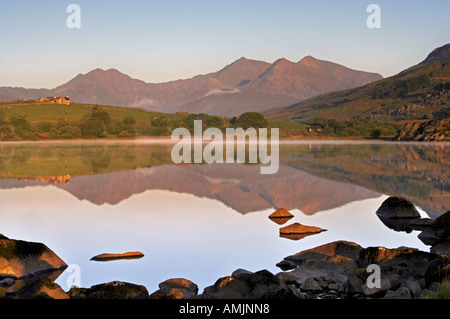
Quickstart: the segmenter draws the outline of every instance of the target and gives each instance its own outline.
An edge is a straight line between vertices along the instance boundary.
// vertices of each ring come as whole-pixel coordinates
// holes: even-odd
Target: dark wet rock
[[[354,296],[358,294],[362,294],[363,292],[363,286],[365,282],[362,277],[358,276],[355,274],[349,276],[346,285],[346,293],[350,296]]]
[[[446,255],[436,255],[442,258],[437,258],[431,262],[430,262],[429,266],[424,274],[424,278],[427,286],[428,286],[435,282],[441,282],[450,279],[450,257]]]
[[[2,280],[0,280],[0,287],[9,287],[13,286],[16,282],[14,279],[10,278],[6,278]]]
[[[447,229],[450,229],[450,211],[447,211],[447,212],[443,214],[437,218],[432,222],[432,226],[435,227]]]
[[[377,215],[384,218],[393,219],[407,218],[408,219],[421,218],[419,213],[412,202],[400,197],[390,197],[385,200],[376,212]]]
[[[416,218],[386,218],[380,215],[377,215],[382,223],[387,227],[390,229],[397,231],[402,231],[407,233],[411,233],[413,231],[413,227],[410,225],[415,223],[418,219]]]
[[[313,277],[309,277],[301,284],[300,288],[302,291],[309,292],[318,293],[316,292],[321,292],[323,291],[321,287]]]
[[[12,279],[26,278],[40,274],[59,270],[67,268],[67,264],[62,260],[51,250],[45,245],[41,243],[30,242],[19,240],[9,239],[2,235],[0,239],[0,278],[14,278]]]
[[[445,240],[447,241],[442,241],[434,245],[430,248],[430,252],[436,254],[441,254],[450,255],[450,240]]]
[[[8,298],[12,298],[17,295],[17,292],[16,291],[12,289],[9,289],[4,292],[4,296]]]
[[[296,265],[295,269],[278,274],[287,283],[294,282],[305,294],[306,298],[382,298],[396,299],[423,298],[426,291],[431,290],[434,283],[450,279],[450,256],[424,252],[414,248],[402,247],[390,249],[383,247],[372,247],[364,248],[352,242],[338,241],[306,250],[292,256],[286,257],[283,263],[278,263],[282,267],[291,268]],[[369,278],[373,272],[368,270],[368,265],[378,265],[380,286],[372,287],[373,277]],[[370,278],[371,283],[367,284]]]
[[[149,295],[148,291],[144,286],[135,284],[117,281],[113,281],[111,282],[95,285],[88,289],[86,288],[72,288],[68,293],[71,298],[76,299],[147,299]]]
[[[438,254],[450,254],[449,246],[450,238],[450,210],[429,223],[429,227],[424,228],[418,237],[424,244],[432,246],[431,251]]]
[[[407,287],[403,287],[403,286],[395,290],[388,290],[385,295],[384,298],[385,299],[412,299],[412,296],[410,291]]]
[[[409,227],[414,230],[424,230],[430,227],[433,220],[429,218],[422,218],[418,219],[413,219],[413,220],[409,222]]]
[[[202,295],[203,298],[212,299],[272,299],[287,293],[293,298],[297,294],[293,292],[289,293],[286,289],[286,285],[280,276],[277,276],[266,270],[262,270],[254,273],[240,272],[232,276],[223,277],[216,281],[214,285],[205,288]]]
[[[196,297],[198,293],[198,286],[190,280],[182,278],[175,278],[173,279],[169,279],[159,284],[159,290],[151,294],[150,297],[152,299],[190,299]]]
[[[391,283],[389,279],[387,278],[381,278],[379,287],[369,287],[365,282],[362,286],[362,288],[364,295],[370,297],[375,298],[379,298],[384,296],[389,289],[391,289]]]
[[[418,280],[412,279],[413,278],[402,281],[400,285],[401,287],[405,287],[410,292],[411,296],[416,296],[421,292],[422,288]]]
[[[425,229],[418,235],[418,237],[425,245],[429,245],[431,246],[439,244],[442,240],[438,235],[437,236],[436,230],[431,227],[429,227]]]
[[[286,300],[299,299],[305,299],[305,295],[294,285],[287,285],[286,288],[282,288],[281,290],[277,291],[274,297],[274,299],[282,299]]]
[[[281,270],[285,271],[294,269],[298,267],[298,266],[299,265],[294,262],[287,260],[283,260],[276,264],[277,268],[278,266]]]

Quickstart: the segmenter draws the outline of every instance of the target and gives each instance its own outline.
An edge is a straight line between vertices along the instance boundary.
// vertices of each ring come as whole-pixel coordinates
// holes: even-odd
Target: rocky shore
[[[437,291],[442,283],[450,280],[450,257],[448,248],[450,241],[450,212],[445,213],[435,220],[421,219],[412,204],[400,198],[392,197],[385,201],[376,214],[388,225],[402,224],[401,232],[413,229],[422,229],[419,237],[433,246],[430,253],[407,247],[391,249],[383,247],[362,247],[357,243],[345,241],[332,242],[287,256],[276,264],[281,270],[275,274],[264,269],[256,272],[238,269],[228,276],[220,278],[201,292],[195,283],[185,278],[173,278],[160,283],[157,291],[149,292],[146,287],[138,284],[116,281],[95,285],[89,288],[73,287],[67,292],[54,282],[67,266],[56,254],[43,244],[10,239],[0,234],[0,298],[15,299],[33,299],[37,298],[52,299],[425,299]]]

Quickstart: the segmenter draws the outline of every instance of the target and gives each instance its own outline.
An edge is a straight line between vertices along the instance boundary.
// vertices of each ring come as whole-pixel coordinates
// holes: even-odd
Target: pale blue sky
[[[169,81],[217,71],[226,65],[241,57],[271,62],[283,57],[295,62],[308,55],[321,59],[339,63],[354,69],[377,72],[387,77],[423,60],[432,49],[450,42],[450,0],[407,1],[403,0],[349,0],[345,1],[327,0],[304,1],[298,0],[226,0],[175,0],[153,1],[129,0],[125,1],[87,0],[32,1],[0,0],[0,86],[21,86],[31,88],[52,88],[64,83],[80,73],[86,73],[96,68],[115,68],[131,77],[154,83]],[[366,24],[367,14],[366,9],[370,3],[377,3],[381,9],[381,29],[369,29]],[[81,7],[81,29],[69,29],[66,25],[67,14],[66,9],[73,2]]]

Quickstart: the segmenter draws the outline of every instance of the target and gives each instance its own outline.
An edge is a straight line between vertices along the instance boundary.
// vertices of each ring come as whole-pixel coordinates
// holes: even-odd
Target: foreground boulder
[[[215,284],[205,288],[201,297],[207,299],[291,299],[302,299],[303,295],[294,287],[287,285],[284,281],[281,276],[277,276],[266,270],[262,270],[254,273],[240,269],[236,271],[230,276],[223,277],[217,280]]]
[[[144,286],[135,284],[117,281],[110,282],[92,286],[91,288],[80,288],[74,287],[69,290],[68,295],[73,299],[147,299],[149,295],[148,291]]]
[[[291,256],[286,257],[283,261],[277,264],[282,270],[292,270],[284,273],[283,277],[287,278],[296,285],[307,298],[378,298],[401,299],[422,298],[436,287],[436,283],[450,279],[450,256],[424,252],[416,249],[404,247],[389,249],[382,247],[372,247],[364,248],[352,242],[338,241],[310,249]],[[379,266],[380,286],[372,287],[367,284],[370,273],[369,265]]]
[[[67,268],[67,264],[45,245],[41,243],[30,242],[19,240],[8,239],[8,238],[0,234],[0,278],[5,278],[22,279],[44,273],[60,270]]]
[[[159,284],[159,290],[151,294],[150,297],[152,299],[190,299],[196,297],[198,293],[198,286],[190,280],[182,278],[175,278],[173,279],[169,279]]]

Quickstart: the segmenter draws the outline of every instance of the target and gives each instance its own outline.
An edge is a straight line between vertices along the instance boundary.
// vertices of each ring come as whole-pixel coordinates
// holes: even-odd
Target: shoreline
[[[267,141],[276,144],[284,145],[291,144],[308,144],[312,143],[317,144],[400,144],[437,145],[450,145],[450,141],[418,141],[412,140],[404,141],[380,139],[352,138],[324,137],[317,137],[313,138],[309,137],[281,138],[277,143],[268,139]],[[163,136],[159,137],[142,137],[126,139],[122,138],[97,138],[75,139],[50,139],[33,141],[29,140],[0,141],[0,145],[27,144],[61,144],[106,143],[125,143],[136,144],[140,143],[145,144],[176,144],[183,141],[179,139],[173,140],[172,141],[171,136]],[[215,140],[211,141],[200,140],[204,144],[215,143]],[[225,139],[221,142],[224,144],[230,144]],[[191,138],[191,142],[199,141],[197,139]],[[247,140],[244,144],[250,144]]]

